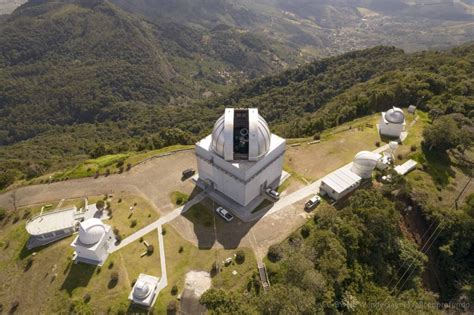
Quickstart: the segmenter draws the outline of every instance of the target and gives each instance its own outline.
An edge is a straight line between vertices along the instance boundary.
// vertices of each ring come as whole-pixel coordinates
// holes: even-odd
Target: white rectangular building
[[[339,169],[331,173],[323,178],[319,189],[333,199],[338,200],[342,198],[354,190],[361,184],[362,178],[350,170],[350,165]]]

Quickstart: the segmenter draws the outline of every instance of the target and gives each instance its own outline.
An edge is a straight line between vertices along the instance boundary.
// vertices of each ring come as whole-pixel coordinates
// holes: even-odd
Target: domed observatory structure
[[[207,187],[211,186],[220,196],[237,203],[238,207],[232,207],[232,203],[222,204],[224,200],[215,200],[223,205],[235,210],[240,207],[246,207],[254,201],[255,203],[266,187],[277,187],[281,179],[285,148],[286,144],[285,140],[271,133],[266,121],[259,114],[257,108],[241,109],[227,108],[224,114],[216,121],[212,134],[199,141],[196,145],[195,153],[196,153],[199,174],[198,185]],[[253,204],[245,210],[252,210]]]
[[[76,261],[102,266],[108,256],[109,243],[113,240],[112,230],[110,226],[103,223],[100,219],[95,218],[91,218],[79,223],[79,234],[71,244],[71,245],[75,250],[74,256]]]
[[[382,158],[381,155],[372,152],[366,151],[360,151],[355,157],[352,164],[351,171],[359,176],[364,179],[368,179],[372,177],[372,174],[377,165],[378,161]]]
[[[158,291],[159,278],[149,275],[141,273],[135,283],[129,295],[129,299],[132,303],[140,305],[148,308],[152,307],[156,300],[156,296]]]
[[[379,124],[379,130],[380,134],[384,136],[396,138],[400,138],[401,135],[405,128],[406,123],[404,114],[402,109],[394,107],[386,112],[382,112],[381,117]]]

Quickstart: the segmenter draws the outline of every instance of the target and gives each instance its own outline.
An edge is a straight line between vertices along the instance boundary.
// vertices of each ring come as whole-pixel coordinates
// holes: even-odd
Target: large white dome
[[[101,220],[96,218],[90,218],[80,223],[79,230],[79,241],[83,244],[88,245],[92,245],[98,242],[103,236],[106,232],[105,227]]]
[[[372,175],[372,173],[376,166],[378,161],[381,157],[380,155],[372,152],[366,151],[362,151],[355,155],[351,171],[363,178],[370,178]]]
[[[405,117],[403,112],[400,108],[394,107],[392,109],[388,110],[385,114],[385,120],[386,120],[391,123],[397,124],[401,124],[405,121]]]
[[[263,117],[258,114],[258,109],[253,108],[247,109],[239,109],[227,108],[225,112],[216,122],[213,129],[211,147],[214,152],[228,161],[235,160],[244,160],[255,161],[266,154],[270,148],[271,133],[267,123]]]

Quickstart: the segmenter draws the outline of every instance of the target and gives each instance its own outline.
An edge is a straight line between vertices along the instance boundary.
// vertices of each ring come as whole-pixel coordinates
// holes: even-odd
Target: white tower
[[[79,230],[79,234],[71,244],[75,251],[76,260],[78,261],[101,266],[104,263],[108,256],[109,243],[113,241],[112,230],[110,226],[103,223],[100,219],[94,218],[90,218],[80,223]]]
[[[246,206],[259,196],[265,187],[277,187],[282,173],[285,148],[286,144],[285,140],[271,133],[265,119],[258,114],[258,109],[253,108],[247,109],[239,109],[227,108],[224,114],[216,121],[212,134],[199,141],[196,145],[196,153],[198,168],[199,180],[213,187],[215,191],[237,203],[241,206]]]

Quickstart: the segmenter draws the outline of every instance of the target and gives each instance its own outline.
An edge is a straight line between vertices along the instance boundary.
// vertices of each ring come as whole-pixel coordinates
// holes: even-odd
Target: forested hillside
[[[108,70],[104,69],[99,56],[93,55],[99,65],[91,61],[81,61],[81,54],[69,65],[66,72],[55,58],[44,64],[14,62],[15,49],[4,50],[2,63],[13,63],[2,72],[1,133],[0,162],[2,168],[10,171],[3,188],[15,178],[34,177],[96,155],[158,148],[175,143],[190,144],[208,131],[225,106],[243,107],[257,106],[276,132],[285,137],[311,136],[322,130],[352,119],[395,106],[405,107],[412,103],[424,110],[439,114],[459,113],[472,120],[474,104],[473,95],[473,71],[474,45],[470,44],[445,52],[435,51],[407,54],[397,48],[381,47],[359,51],[325,59],[275,75],[251,81],[234,90],[206,101],[192,102],[179,106],[172,102],[162,104],[160,100],[170,82],[162,79],[168,72],[173,78],[173,71],[166,72],[167,64],[157,63],[156,67],[165,67],[163,72],[153,71],[149,64],[136,60],[137,64],[112,58]],[[177,75],[177,83],[169,88],[175,93],[188,93],[186,89],[175,89],[181,84]],[[24,55],[32,54],[31,50],[25,49]],[[152,60],[159,57],[144,55]],[[138,50],[135,54],[147,54]],[[133,46],[129,50],[132,57]]]

